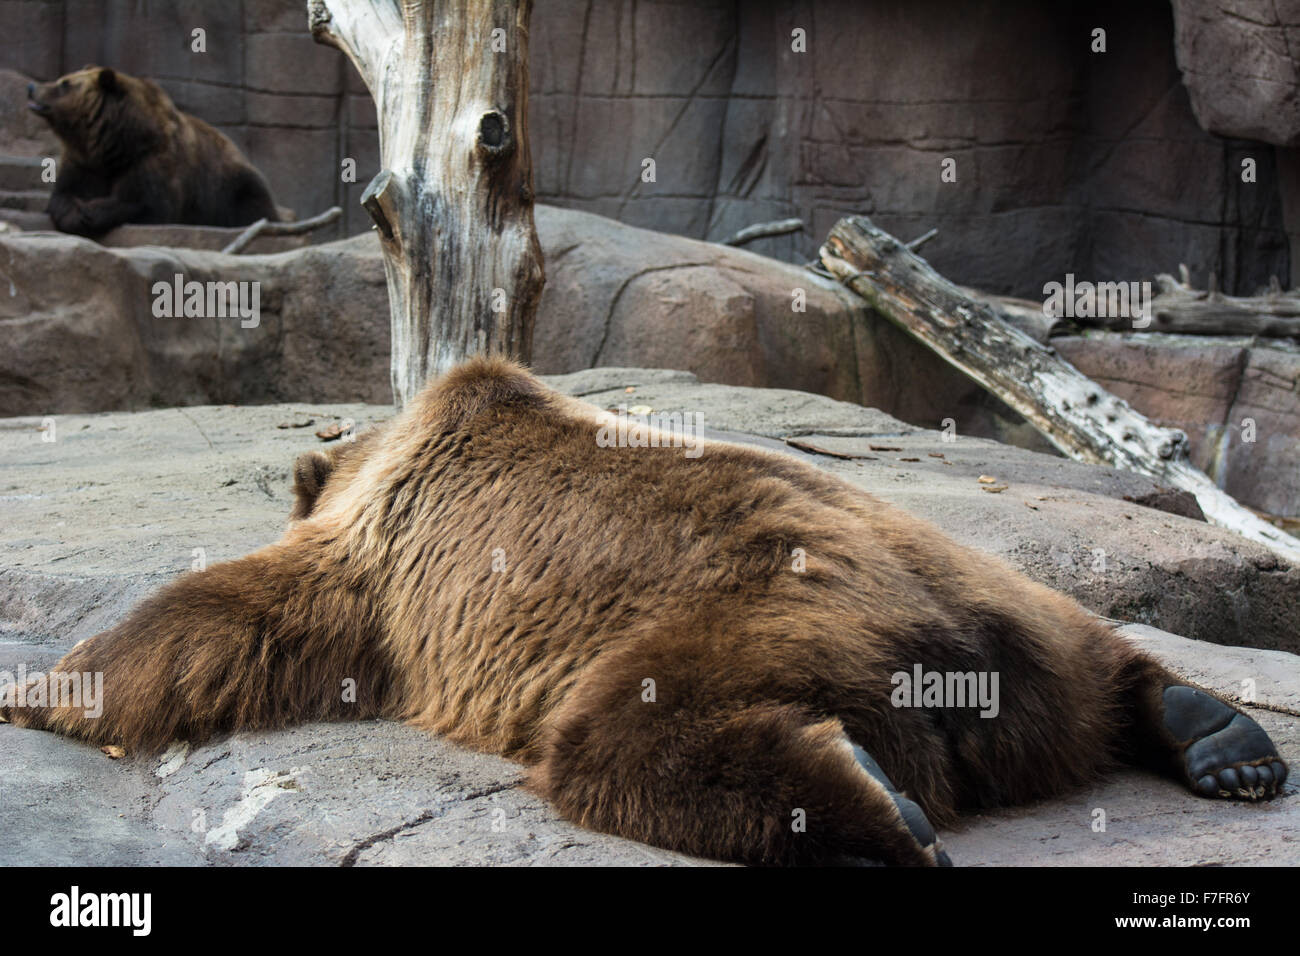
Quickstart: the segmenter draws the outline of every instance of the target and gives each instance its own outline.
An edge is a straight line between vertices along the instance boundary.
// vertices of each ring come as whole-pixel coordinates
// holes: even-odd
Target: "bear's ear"
[[[331,457],[318,451],[312,451],[300,455],[295,462],[293,491],[295,495],[295,503],[290,516],[291,520],[300,520],[309,517],[334,468],[334,462]]]
[[[117,78],[115,72],[109,68],[104,68],[100,70],[98,77],[98,84],[101,90],[108,92],[115,91],[118,87]]]

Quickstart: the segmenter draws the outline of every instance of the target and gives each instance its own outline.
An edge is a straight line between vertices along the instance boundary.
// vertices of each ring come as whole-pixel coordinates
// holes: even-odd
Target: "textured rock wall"
[[[952,279],[992,291],[1039,297],[1043,283],[1071,272],[1090,278],[1143,278],[1186,261],[1196,275],[1216,271],[1226,289],[1248,294],[1275,272],[1287,283],[1290,269],[1273,145],[1217,138],[1198,127],[1222,96],[1242,86],[1231,77],[1201,94],[1202,61],[1214,61],[1221,14],[1187,15],[1189,0],[1178,1],[1178,55],[1193,92],[1190,102],[1176,60],[1174,12],[1164,0],[1108,0],[1082,8],[1024,0],[891,0],[887,2],[726,0],[546,0],[533,13],[532,115],[537,191],[546,201],[696,238],[721,238],[754,221],[798,214],[810,225],[806,234],[760,242],[753,249],[790,260],[810,259],[834,219],[864,211],[905,238],[938,227],[925,255]],[[337,202],[346,210],[342,231],[357,232],[369,224],[356,202],[378,161],[373,105],[350,64],[306,35],[303,0],[218,3],[177,0],[0,0],[0,63],[41,79],[95,61],[158,78],[182,105],[228,132],[269,176],[279,201],[306,216]],[[207,53],[190,52],[190,34],[197,26],[206,29]],[[1241,183],[1240,164],[1246,156],[1257,160],[1256,183]],[[1092,28],[1107,29],[1107,53],[1090,52]],[[1263,126],[1244,121],[1225,136],[1264,136]],[[1227,58],[1245,72],[1259,60],[1239,43],[1242,56]],[[957,182],[940,182],[942,159],[956,160]],[[344,158],[356,160],[356,184],[339,179]],[[806,30],[807,53],[791,50],[791,30]],[[645,157],[656,160],[656,182],[640,181]],[[1279,41],[1261,26],[1255,38],[1269,50]],[[1274,93],[1283,90],[1288,75],[1278,58]]]
[[[1300,0],[1173,0],[1177,59],[1195,116],[1203,129],[1222,136],[1243,137],[1277,145],[1276,159],[1284,221],[1291,249],[1290,269],[1293,284],[1300,280],[1300,156],[1297,152],[1300,138]]]
[[[568,0],[535,17],[534,121],[539,191],[545,198],[638,225],[716,240],[753,221],[798,214],[810,225],[807,235],[763,241],[752,248],[783,258],[810,258],[837,217],[863,211],[905,239],[938,227],[924,254],[944,273],[968,284],[1039,298],[1043,283],[1066,274],[1136,278],[1185,262],[1219,273],[1226,287],[1248,292],[1288,267],[1271,146],[1221,140],[1198,128],[1176,66],[1169,4],[1136,0],[1075,6],[1020,0],[973,3],[932,0],[864,4],[841,2],[680,4],[636,2],[597,4]],[[1257,182],[1243,185],[1238,174],[1243,154],[1257,159]],[[640,161],[656,158],[657,183],[639,182]],[[790,37],[796,27],[807,30],[808,53],[792,52]],[[1090,52],[1092,28],[1106,29],[1107,52]],[[957,182],[940,182],[940,163],[955,159]]]
[[[1300,0],[1172,0],[1176,31],[1177,58],[1195,115],[1205,129],[1226,136],[1239,136],[1288,147],[1300,144],[1300,97],[1296,97],[1300,78]]]

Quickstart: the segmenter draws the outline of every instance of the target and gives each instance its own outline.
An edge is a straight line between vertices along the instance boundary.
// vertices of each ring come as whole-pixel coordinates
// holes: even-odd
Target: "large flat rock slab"
[[[1119,865],[1296,865],[1300,860],[1300,801],[1295,783],[1288,782],[1282,797],[1261,804],[1215,801],[1192,797],[1179,783],[1146,772],[1128,769],[1101,780],[1087,790],[1029,806],[966,815],[957,831],[943,836],[954,859],[968,865],[1114,866]],[[1300,658],[1288,653],[1222,647],[1196,642],[1147,627],[1133,626],[1124,631],[1178,674],[1233,698],[1264,728],[1292,767],[1300,754]],[[1242,700],[1243,682],[1250,682],[1255,705]]]
[[[170,832],[209,862],[242,865],[669,865],[696,862],[687,857],[583,829],[558,818],[544,801],[521,787],[522,767],[497,757],[472,752],[397,723],[376,721],[347,724],[317,724],[267,734],[244,734],[197,749],[177,748],[139,768],[156,777],[158,795],[152,813],[159,832]]]
[[[1133,632],[1176,670],[1244,701],[1294,764],[1300,749],[1300,667],[1294,654],[1297,575],[1256,546],[1201,523],[1123,501],[1152,491],[1146,479],[959,436],[954,443],[870,409],[804,393],[706,385],[684,372],[606,368],[552,378],[553,385],[603,407],[637,405],[696,412],[712,437],[749,442],[801,457],[937,523],[947,534],[997,554],[1108,615],[1135,617],[1236,648],[1140,628]],[[13,836],[0,851],[0,863],[263,865],[497,864],[502,865],[676,865],[702,862],[574,827],[521,786],[523,768],[389,722],[373,721],[239,735],[157,757],[111,760],[94,748],[39,732],[0,727],[0,828]],[[117,621],[137,599],[193,565],[232,558],[278,538],[290,508],[290,466],[298,454],[321,446],[314,431],[338,419],[364,426],[392,416],[387,405],[220,406],[56,417],[52,423],[30,418],[0,421],[0,670],[46,667],[77,641]],[[1045,803],[968,817],[946,838],[958,863],[1300,863],[1300,802],[1291,783],[1284,798],[1258,807],[1198,800],[1174,783],[1135,770],[1098,781],[1094,789]],[[983,492],[979,476],[995,476],[1002,492]],[[1106,831],[1093,830],[1096,809],[1106,812]],[[1105,570],[1096,570],[1096,548],[1105,552]]]
[[[2,726],[3,741],[0,745],[0,822],[9,838],[0,845],[0,865],[77,866],[86,865],[195,865],[203,862],[203,854],[195,845],[161,829],[153,820],[149,805],[157,798],[140,761],[111,761],[97,749],[80,743],[70,746],[51,745],[47,734]]]

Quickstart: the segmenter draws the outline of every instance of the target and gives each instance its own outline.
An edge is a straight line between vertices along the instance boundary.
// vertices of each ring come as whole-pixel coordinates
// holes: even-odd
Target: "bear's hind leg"
[[[1180,763],[1180,775],[1190,787],[1203,796],[1254,800],[1274,798],[1287,778],[1287,768],[1267,734],[1253,719],[1204,690],[1188,685],[1173,685],[1165,688],[1162,693],[1163,725],[1175,743]]]
[[[703,694],[677,708],[663,698],[643,703],[639,684],[630,684],[570,707],[554,721],[529,780],[530,787],[553,802],[564,815],[582,825],[684,853],[759,865],[883,863],[893,865],[940,865],[949,863],[920,807],[898,793],[866,752],[852,745],[838,719],[816,719],[798,707],[779,704],[705,704]]]
[[[1132,649],[1122,669],[1133,726],[1127,755],[1133,762],[1173,775],[1202,796],[1253,800],[1270,799],[1280,793],[1288,770],[1266,732],[1254,720],[1205,689],[1189,685],[1140,652]]]
[[[279,214],[265,180],[255,169],[243,168],[236,172],[227,186],[228,204],[223,203],[219,212],[223,219],[228,219],[231,226],[245,226],[264,218],[271,222],[279,221]]]

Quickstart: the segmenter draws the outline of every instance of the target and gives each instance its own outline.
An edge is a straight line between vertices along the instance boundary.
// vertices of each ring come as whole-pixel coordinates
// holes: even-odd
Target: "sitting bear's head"
[[[28,85],[29,108],[48,122],[63,144],[85,158],[98,160],[107,165],[124,162],[143,151],[152,148],[162,135],[175,108],[168,96],[157,84],[99,66],[89,66],[49,83]]]

